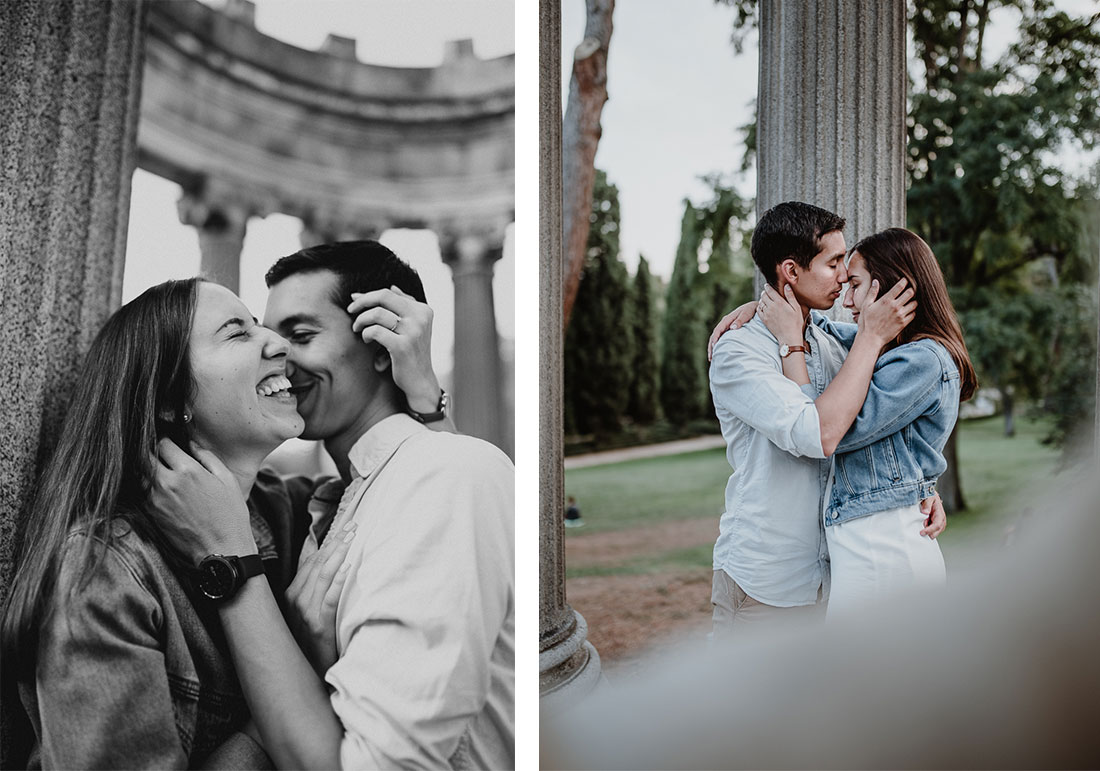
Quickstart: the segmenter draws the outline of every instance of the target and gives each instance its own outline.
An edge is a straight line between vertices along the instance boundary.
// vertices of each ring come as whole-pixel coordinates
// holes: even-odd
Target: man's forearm
[[[878,340],[868,334],[858,334],[841,370],[815,402],[820,423],[822,449],[827,457],[831,456],[859,413],[867,394],[881,346]]]

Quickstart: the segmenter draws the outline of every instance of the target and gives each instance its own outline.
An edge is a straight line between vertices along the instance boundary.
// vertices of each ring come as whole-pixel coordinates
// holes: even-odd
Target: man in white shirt
[[[816,614],[828,594],[828,558],[820,511],[831,471],[831,455],[862,406],[881,347],[901,330],[912,292],[900,285],[891,289],[860,316],[860,330],[849,353],[837,340],[809,322],[810,309],[831,309],[846,282],[844,219],[816,206],[790,201],[773,207],[760,218],[752,237],[751,252],[766,281],[782,294],[788,286],[808,319],[801,345],[781,345],[758,317],[724,334],[714,346],[710,374],[711,389],[733,473],[726,486],[726,506],[714,552],[712,596],[714,637],[719,638],[745,623]],[[812,383],[800,387],[782,374],[782,356],[804,355]]]
[[[475,438],[430,430],[423,423],[443,417],[445,395],[428,415],[410,401],[392,375],[391,356],[403,320],[400,309],[425,301],[418,275],[380,243],[365,241],[315,246],[279,260],[266,275],[270,291],[263,323],[290,341],[287,372],[306,426],[303,438],[322,439],[342,478],[317,490],[309,507],[313,521],[305,553],[316,547],[335,518],[354,520],[358,527],[345,562],[350,570],[337,607],[337,661],[326,673],[333,708],[345,730],[339,754],[342,768],[501,768],[514,766],[514,474],[509,459],[494,446]],[[374,307],[350,328],[348,312]]]

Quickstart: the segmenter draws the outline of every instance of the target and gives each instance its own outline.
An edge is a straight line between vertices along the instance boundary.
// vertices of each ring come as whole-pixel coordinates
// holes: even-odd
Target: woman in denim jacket
[[[847,269],[850,284],[843,302],[857,322],[862,309],[875,299],[870,289],[873,279],[881,286],[891,286],[904,277],[915,290],[917,308],[913,321],[880,353],[869,390],[857,417],[836,450],[823,513],[831,565],[830,616],[902,587],[920,583],[941,583],[946,579],[943,559],[937,542],[919,533],[926,519],[919,502],[934,495],[936,482],[947,466],[942,450],[956,422],[960,400],[970,399],[978,383],[936,257],[924,241],[906,229],[891,228],[863,239],[852,248]],[[838,323],[816,314],[812,321],[850,348],[858,326]],[[792,322],[785,308],[781,313],[762,314],[762,319],[777,336]],[[805,362],[794,356],[784,359],[784,374],[795,379],[797,366]]]
[[[163,532],[148,514],[159,438],[169,437],[203,463],[216,457],[234,471],[223,482],[251,496],[249,507],[257,549],[274,595],[290,597],[289,612],[306,613],[294,600],[310,597],[324,580],[319,570],[302,570],[291,584],[296,559],[292,543],[302,538],[309,521],[293,522],[294,485],[260,471],[261,462],[272,449],[304,429],[285,376],[287,341],[257,324],[238,297],[223,287],[194,278],[155,286],[111,316],[91,346],[55,451],[44,472],[27,523],[21,558],[3,621],[2,636],[6,681],[15,682],[35,735],[27,768],[272,768],[258,741],[214,604],[202,597],[191,579],[192,569],[170,548]],[[308,737],[340,731],[324,687],[284,626],[269,633],[287,641],[287,677],[301,683],[300,732]],[[341,546],[316,554],[316,561],[339,558]]]

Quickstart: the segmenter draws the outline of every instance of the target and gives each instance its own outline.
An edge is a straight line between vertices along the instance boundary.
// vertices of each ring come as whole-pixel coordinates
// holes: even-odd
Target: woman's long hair
[[[113,314],[99,332],[88,351],[54,452],[39,481],[35,499],[28,516],[19,562],[0,630],[4,658],[18,659],[21,668],[34,660],[40,626],[51,610],[66,540],[73,527],[87,530],[74,575],[78,579],[64,589],[78,592],[100,564],[114,536],[111,522],[117,515],[171,558],[166,542],[150,519],[140,515],[155,475],[158,438],[168,436],[187,450],[189,443],[183,413],[193,388],[188,350],[200,278],[166,282],[151,288]]]
[[[903,276],[914,290],[917,307],[914,318],[898,336],[897,343],[901,344],[920,339],[931,339],[943,345],[950,354],[961,374],[961,401],[970,399],[979,384],[939,265],[931,249],[919,236],[903,228],[890,228],[860,240],[850,251],[860,253],[872,278],[878,279],[881,290],[892,288]]]

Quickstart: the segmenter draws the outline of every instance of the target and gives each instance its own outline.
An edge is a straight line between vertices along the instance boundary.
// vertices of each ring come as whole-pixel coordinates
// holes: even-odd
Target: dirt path
[[[710,630],[710,599],[711,569],[705,568],[622,575],[574,577],[567,580],[567,600],[588,621],[590,640],[599,652],[605,672],[617,680],[631,677],[642,654],[650,648],[666,643],[670,637],[705,635]],[[628,530],[570,536],[566,541],[567,563],[571,568],[613,567],[645,560],[675,550],[713,544],[718,534],[718,518],[709,517],[668,522]]]
[[[680,454],[726,446],[722,436],[716,434],[647,445],[571,456],[564,459],[564,468],[568,470],[576,468],[614,463],[630,460]]]

